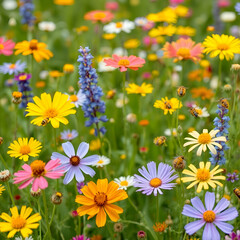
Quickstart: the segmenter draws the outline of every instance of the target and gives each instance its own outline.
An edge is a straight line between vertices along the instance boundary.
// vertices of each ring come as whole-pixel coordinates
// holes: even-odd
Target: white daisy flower
[[[134,30],[135,26],[134,22],[127,20],[123,20],[125,21],[117,22],[112,22],[108,24],[103,27],[103,30],[108,33],[115,33],[117,34],[123,31],[123,32],[130,33],[133,28]]]
[[[201,108],[196,105],[191,106],[193,107],[198,114],[198,117],[202,118],[205,117],[209,117],[210,115],[208,112],[206,107],[202,108]]]
[[[69,140],[67,141],[72,140],[78,136],[78,132],[75,130],[66,130],[60,133],[61,135],[61,139],[64,140]]]
[[[164,131],[164,135],[168,136],[172,136],[170,135],[174,134],[172,135],[176,137],[177,136],[177,132],[176,128],[173,128],[171,133],[171,129],[167,129]]]
[[[110,163],[110,159],[104,156],[99,156],[99,161],[95,164],[92,166],[101,167],[102,167],[109,164]]]
[[[220,131],[218,130],[211,130],[208,134],[208,130],[207,129],[203,129],[203,133],[199,134],[197,131],[193,131],[188,134],[194,138],[191,138],[187,137],[183,139],[190,140],[184,144],[183,147],[189,146],[190,145],[194,145],[187,151],[189,152],[193,150],[195,148],[199,146],[198,150],[197,151],[197,156],[201,156],[203,150],[204,152],[207,150],[207,146],[211,152],[215,155],[217,154],[217,152],[214,146],[214,145],[222,149],[222,146],[217,142],[222,142],[220,141],[227,142],[226,137],[223,136],[217,137],[214,136]]]
[[[114,181],[115,182],[119,185],[119,189],[121,189],[126,190],[128,187],[133,186],[134,182],[134,178],[135,177],[131,176],[124,177],[123,176],[119,178],[115,178]]]
[[[74,105],[75,103],[76,108],[78,108],[78,107],[83,105],[83,104],[86,99],[86,97],[80,89],[77,94],[70,95],[69,98]]]
[[[56,27],[55,23],[47,21],[43,21],[39,23],[38,26],[39,30],[43,31],[50,32],[54,31],[56,28]]]

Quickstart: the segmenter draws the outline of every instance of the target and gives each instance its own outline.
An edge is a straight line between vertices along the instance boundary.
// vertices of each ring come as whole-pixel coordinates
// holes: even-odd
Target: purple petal
[[[186,204],[186,206],[185,204],[182,212],[183,215],[188,216],[194,218],[202,218],[202,214],[199,213],[196,209],[191,206]]]
[[[77,167],[73,170],[75,170],[75,177],[78,183],[79,182],[83,182],[84,181],[84,177],[80,169],[78,168],[80,167]]]
[[[204,226],[205,222],[204,220],[199,220],[189,223],[184,227],[187,233],[187,234],[191,235],[198,231],[198,230]]]
[[[84,142],[80,143],[80,144],[77,151],[77,156],[79,156],[81,160],[85,155],[86,155],[89,149],[89,144],[85,142]]]
[[[218,203],[214,209],[214,211],[216,214],[222,211],[228,207],[230,203],[231,202],[226,199],[226,198],[222,198]]]
[[[194,208],[196,208],[201,214],[202,212],[202,214],[206,211],[204,206],[202,202],[199,198],[200,197],[195,197],[191,199],[191,202]]]
[[[66,175],[65,176],[64,180],[63,181],[64,184],[67,184],[72,181],[73,177],[74,177],[75,171],[74,167],[71,167],[68,171]]]
[[[143,166],[143,167],[138,169],[139,173],[145,177],[146,179],[150,181],[153,177],[148,173],[147,169]]]
[[[214,220],[219,221],[230,221],[234,219],[238,216],[238,212],[235,207],[232,207],[224,211],[217,215],[216,214],[216,219]]]
[[[68,140],[68,142],[62,144],[63,149],[67,156],[71,158],[73,156],[75,156],[75,151],[73,147],[72,142],[71,144]]]
[[[220,240],[220,235],[213,223],[206,223],[205,230],[204,228],[202,240]]]
[[[64,163],[66,164],[62,164],[61,167],[63,167],[64,171],[65,172],[66,172],[73,166],[69,163]]]
[[[234,227],[230,224],[224,222],[218,221],[215,220],[214,223],[219,229],[225,233],[230,234],[232,231]]]
[[[215,203],[215,193],[207,192],[206,191],[205,198],[205,205],[207,210],[212,210]]]
[[[80,164],[79,167],[84,173],[90,175],[92,178],[95,174],[95,171],[91,168],[87,166],[83,165]]]
[[[93,155],[88,157],[87,157],[80,160],[80,164],[87,165],[91,165],[96,164],[99,160],[99,155]]]
[[[69,162],[69,158],[59,153],[55,152],[53,152],[51,158],[53,160],[60,159],[61,164],[68,163]]]
[[[156,171],[156,163],[152,161],[148,163],[147,166],[149,173],[151,176],[151,178],[155,178],[157,176]]]

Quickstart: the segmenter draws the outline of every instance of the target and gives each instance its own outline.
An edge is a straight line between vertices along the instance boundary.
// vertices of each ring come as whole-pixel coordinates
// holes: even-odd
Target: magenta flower
[[[13,50],[15,46],[15,43],[11,40],[4,41],[4,38],[2,37],[0,37],[0,55],[2,54],[6,56],[12,55],[13,54]]]
[[[140,188],[136,191],[142,191],[143,194],[149,195],[153,193],[157,197],[157,193],[162,194],[164,193],[160,189],[165,189],[169,190],[173,188],[176,184],[177,183],[170,183],[170,182],[178,177],[179,176],[175,175],[171,176],[175,171],[170,165],[162,163],[159,163],[158,168],[157,170],[156,165],[156,163],[152,161],[147,164],[147,165],[148,170],[144,167],[138,169],[138,171],[143,175],[141,176],[134,174],[135,180],[134,187],[138,187]]]
[[[240,230],[237,230],[235,234],[235,232],[230,233],[229,236],[225,236],[225,240],[240,240]]]
[[[216,226],[222,231],[227,234],[231,233],[234,227],[224,221],[230,221],[236,218],[238,215],[236,208],[232,207],[226,210],[225,209],[229,206],[230,202],[226,198],[222,198],[214,208],[215,202],[215,194],[210,192],[206,192],[205,197],[205,208],[199,197],[195,197],[191,200],[192,206],[186,204],[183,209],[182,214],[186,216],[199,219],[199,220],[189,223],[185,227],[187,234],[192,235],[205,225],[204,232],[203,230],[202,240],[209,240],[213,239],[216,240],[220,240],[220,235],[216,228]]]
[[[25,164],[21,167],[25,170],[21,170],[15,173],[14,174],[14,184],[17,184],[23,182],[19,187],[19,189],[22,189],[26,187],[30,184],[32,183],[32,189],[35,193],[39,189],[44,189],[48,187],[48,183],[46,179],[44,178],[47,177],[53,179],[57,179],[63,176],[64,170],[61,166],[60,168],[61,164],[59,159],[56,160],[51,160],[46,164],[41,160],[37,160],[33,161],[30,165],[26,164]]]
[[[90,240],[90,238],[88,238],[83,235],[79,235],[77,236],[72,238],[72,240]]]

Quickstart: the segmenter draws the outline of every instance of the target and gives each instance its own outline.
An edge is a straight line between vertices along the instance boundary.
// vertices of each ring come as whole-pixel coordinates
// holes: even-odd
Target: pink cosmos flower
[[[15,173],[14,174],[14,184],[19,184],[17,183],[23,182],[19,187],[19,189],[22,189],[26,187],[30,184],[32,183],[32,189],[35,193],[39,189],[44,189],[48,187],[48,183],[46,179],[43,177],[47,177],[53,179],[57,179],[64,175],[64,169],[58,166],[62,165],[61,164],[59,159],[55,159],[57,160],[51,160],[46,164],[41,160],[37,160],[33,161],[30,165],[26,164],[25,164],[21,167],[25,170],[21,170]]]
[[[106,66],[110,66],[116,68],[120,68],[121,73],[122,72],[127,71],[128,67],[129,68],[135,71],[139,69],[137,68],[143,67],[144,63],[145,65],[145,60],[139,57],[133,56],[134,55],[128,56],[130,57],[124,56],[112,55],[112,58],[106,59],[104,61],[106,64]]]
[[[105,7],[107,10],[113,11],[117,11],[119,7],[119,6],[118,2],[112,1],[110,2],[106,2]]]
[[[230,6],[230,1],[228,0],[218,0],[217,4],[219,8],[226,8],[226,7]]]
[[[172,5],[176,5],[180,4],[184,2],[184,0],[170,0],[170,4]]]
[[[199,43],[195,45],[195,42],[190,39],[191,38],[183,39],[185,38],[181,38],[174,42],[170,42],[172,43],[167,42],[163,47],[164,55],[165,58],[174,58],[174,62],[180,61],[183,60],[191,60],[195,62],[201,59],[203,48],[203,46]]]
[[[11,40],[4,41],[4,38],[2,37],[0,37],[0,55],[2,54],[6,56],[8,56],[12,54],[13,54],[13,50],[15,46],[15,43]]]

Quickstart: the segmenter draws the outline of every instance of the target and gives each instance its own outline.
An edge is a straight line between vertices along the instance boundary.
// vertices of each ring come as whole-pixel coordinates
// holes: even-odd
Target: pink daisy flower
[[[165,58],[174,58],[174,62],[180,61],[183,60],[191,60],[195,62],[200,60],[202,55],[203,47],[201,44],[202,43],[194,44],[196,43],[189,38],[185,39],[186,38],[181,38],[174,42],[170,42],[172,43],[167,42],[163,47],[164,55]]]
[[[15,43],[11,40],[4,41],[4,38],[2,37],[0,37],[0,55],[2,54],[6,56],[8,56],[12,54],[13,54],[13,48],[15,47]]]
[[[53,179],[57,179],[63,176],[64,170],[63,168],[59,167],[61,164],[59,159],[55,159],[57,160],[51,160],[46,164],[41,160],[37,160],[33,161],[30,165],[26,164],[25,164],[21,167],[25,170],[21,170],[15,173],[14,174],[14,184],[17,184],[23,182],[19,187],[19,189],[22,189],[26,187],[30,184],[32,183],[32,189],[35,193],[39,189],[44,189],[48,187],[48,183],[46,179],[43,177],[47,177]]]
[[[106,59],[104,61],[106,64],[106,66],[110,66],[116,68],[120,68],[121,73],[122,72],[127,71],[128,67],[129,68],[135,71],[139,69],[137,68],[143,67],[144,63],[145,65],[145,60],[139,57],[133,56],[134,55],[128,56],[130,57],[124,56],[112,55],[112,58]]]

